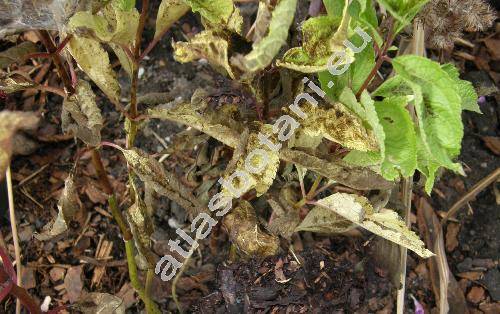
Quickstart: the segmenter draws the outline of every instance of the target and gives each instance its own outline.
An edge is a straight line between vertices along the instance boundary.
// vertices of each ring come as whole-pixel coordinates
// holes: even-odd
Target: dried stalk
[[[8,193],[9,214],[11,227],[15,253],[16,266],[17,280],[17,284],[20,288],[22,285],[21,278],[22,280],[22,274],[21,255],[18,236],[16,220],[14,204],[13,189],[12,185],[11,170],[9,165],[6,172],[6,178]],[[16,314],[20,314],[21,308],[21,303],[19,297],[16,301]]]

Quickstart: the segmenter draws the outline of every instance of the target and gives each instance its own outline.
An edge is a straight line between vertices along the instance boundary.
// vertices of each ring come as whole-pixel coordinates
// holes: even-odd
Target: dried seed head
[[[464,31],[483,31],[492,25],[496,17],[496,15],[489,5],[483,0],[433,0],[424,7],[419,16],[425,25],[426,29],[427,43],[428,47],[436,49],[453,49],[455,38],[460,38]]]

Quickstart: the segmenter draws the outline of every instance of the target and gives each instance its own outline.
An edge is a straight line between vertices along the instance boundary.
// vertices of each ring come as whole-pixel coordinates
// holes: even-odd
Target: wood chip
[[[485,289],[479,286],[473,286],[467,295],[467,299],[469,302],[477,304],[478,303],[482,300],[483,300],[485,296]]]
[[[78,266],[72,267],[68,270],[64,280],[64,288],[66,289],[66,293],[68,300],[72,303],[76,302],[80,297],[83,287],[83,283],[81,278],[83,270],[83,266],[82,265]]]
[[[460,229],[460,225],[456,223],[451,223],[447,226],[446,235],[446,250],[449,252],[453,251],[458,245],[458,241],[457,237]]]

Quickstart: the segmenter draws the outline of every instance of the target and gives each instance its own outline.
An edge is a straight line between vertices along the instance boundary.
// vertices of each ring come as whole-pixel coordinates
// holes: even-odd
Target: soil
[[[229,240],[223,229],[219,228],[202,244],[177,284],[178,303],[188,313],[394,313],[397,286],[392,283],[387,269],[376,262],[374,236],[357,230],[349,234],[328,237],[306,233],[294,236],[291,244],[286,242],[280,255],[264,259],[239,259],[231,251]],[[124,245],[119,230],[106,209],[106,197],[100,192],[88,152],[80,157],[77,183],[82,209],[67,232],[50,241],[43,242],[33,239],[33,235],[57,215],[57,198],[72,167],[76,155],[83,147],[71,139],[41,140],[44,136],[55,139],[59,134],[61,97],[49,96],[44,108],[43,123],[38,134],[27,135],[37,143],[36,150],[14,158],[12,166],[16,195],[16,209],[22,253],[22,264],[26,266],[23,281],[29,292],[41,302],[47,296],[52,296],[52,305],[71,302],[71,284],[65,281],[64,276],[81,264],[81,290],[116,294],[124,299],[128,313],[139,313],[144,309],[138,303],[128,279]],[[446,225],[444,232],[449,267],[467,301],[470,313],[500,313],[500,275],[498,262],[500,258],[500,219],[498,186],[494,184],[485,188]],[[439,216],[446,211],[479,181],[500,167],[499,153],[487,145],[486,137],[500,138],[500,111],[498,94],[486,96],[480,105],[483,115],[467,112],[463,115],[465,133],[460,158],[465,170],[465,177],[444,171],[431,196],[427,196],[416,186],[414,200],[426,198]],[[199,23],[193,15],[187,15],[165,37],[144,62],[139,88],[142,94],[162,92],[165,102],[189,100],[196,88],[218,88],[225,80],[203,63],[179,64],[172,59],[171,40],[184,40],[182,32],[197,32]],[[437,313],[437,304],[426,262],[410,252],[407,265],[406,313],[416,313],[413,296],[424,308],[426,313]],[[175,203],[160,197],[156,202],[154,217],[156,230],[152,236],[154,252],[160,256],[168,252],[167,241],[176,237],[174,226],[187,224],[187,216]],[[174,134],[184,129],[181,125],[153,120],[144,124],[136,145],[148,153],[162,155],[165,149],[161,141],[170,144]],[[103,157],[106,168],[109,172],[122,209],[127,203],[127,173],[124,161],[112,149],[103,149]],[[103,139],[123,145],[125,136],[121,124],[123,120],[101,94],[97,91],[106,122]],[[152,294],[164,312],[178,310],[172,296],[172,282],[165,283],[155,276]],[[471,61],[465,61],[455,56],[453,60],[462,66],[462,75],[477,84],[496,84],[487,71]],[[0,220],[1,230],[9,251],[13,251],[7,210],[2,210]],[[108,240],[113,246],[104,262],[96,257],[97,248]],[[480,39],[493,34],[494,30],[487,34],[471,34],[469,40],[479,47],[485,47]],[[15,306],[12,298],[2,306],[4,311],[12,313]],[[13,108],[20,99],[7,99],[0,107]],[[499,78],[498,60],[486,60]],[[128,78],[122,70],[119,79],[127,91]],[[456,48],[479,56],[482,49]],[[148,27],[145,43],[152,35],[152,28]],[[221,144],[209,141],[211,151]],[[414,230],[419,233],[414,214],[412,221]],[[34,177],[22,182],[35,173]]]

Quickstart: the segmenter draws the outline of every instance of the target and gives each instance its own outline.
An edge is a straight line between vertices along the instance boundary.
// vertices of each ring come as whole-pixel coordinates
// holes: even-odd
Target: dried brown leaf
[[[3,179],[6,170],[10,163],[13,147],[13,137],[17,130],[27,130],[36,128],[39,118],[33,113],[29,112],[7,111],[1,111],[0,114],[0,180]]]
[[[226,215],[223,221],[223,224],[226,229],[233,244],[237,247],[239,251],[250,257],[257,256],[262,257],[271,256],[277,254],[279,246],[279,239],[275,236],[270,235],[262,231],[258,224],[258,221],[254,209],[250,203],[242,200],[231,212]]]
[[[4,51],[0,52],[0,69],[6,67],[15,62],[19,63],[23,61],[25,56],[37,52],[38,50],[37,46],[33,43],[29,41],[25,41],[21,43]]]
[[[127,213],[127,218],[138,250],[146,259],[151,265],[155,264],[156,259],[154,255],[150,249],[151,247],[151,236],[154,231],[154,227],[153,222],[150,216],[149,216],[147,207],[143,200],[139,198],[138,194],[136,192],[136,201],[133,205],[128,208]]]
[[[205,58],[215,69],[223,74],[227,74],[234,80],[235,76],[231,67],[229,64],[228,50],[229,44],[227,40],[216,31],[210,30],[206,30],[198,34],[188,42],[177,42],[173,44],[174,52],[174,58],[178,61],[184,63]]]
[[[32,81],[27,74],[18,72],[4,73],[0,71],[0,90],[8,94],[23,90],[30,88],[36,87],[38,85]]]
[[[51,222],[43,227],[43,232],[40,234],[36,234],[34,235],[38,240],[43,241],[51,239],[67,230],[70,222],[72,218],[79,209],[80,207],[80,201],[76,190],[73,175],[74,174],[70,174],[65,181],[65,186],[61,195],[59,199],[58,206],[58,214],[56,218]]]
[[[129,150],[125,149],[121,150],[130,167],[131,167],[140,179],[151,188],[158,193],[166,196],[180,205],[189,213],[194,215],[207,210],[194,196],[191,191],[187,188],[171,173],[166,171],[162,165],[155,159],[138,149],[133,148]]]
[[[77,310],[82,312],[85,314],[125,314],[125,305],[122,299],[116,296],[106,293],[102,293],[92,292],[94,293],[89,293],[83,296],[79,302],[73,306]]]
[[[268,202],[273,210],[272,218],[269,223],[268,227],[269,231],[273,234],[282,236],[286,239],[290,239],[292,235],[296,230],[297,225],[300,223],[300,219],[299,215],[300,209],[294,207],[287,204],[282,204],[285,202],[279,202],[269,198]]]
[[[96,103],[94,94],[89,83],[81,79],[76,87],[76,92],[63,101],[63,107],[61,119],[62,121],[62,128],[65,133],[72,133],[77,137],[90,146],[98,146],[101,141],[101,130],[103,126],[103,121],[100,110]]]
[[[448,266],[445,248],[443,233],[440,223],[433,209],[425,198],[420,198],[417,204],[417,216],[419,229],[424,235],[427,246],[429,246],[437,255],[427,260],[429,266],[431,282],[436,298],[436,302],[439,306],[440,313],[467,313],[467,307],[464,295]]]

